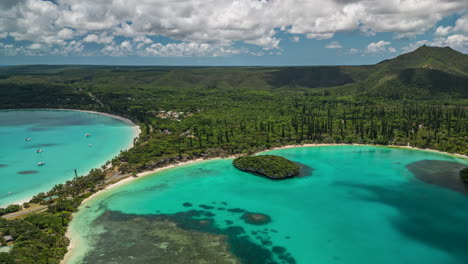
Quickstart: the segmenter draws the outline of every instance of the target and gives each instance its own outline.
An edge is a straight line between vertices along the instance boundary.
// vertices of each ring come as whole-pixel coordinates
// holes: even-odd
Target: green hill
[[[378,75],[384,73],[393,73],[412,68],[423,68],[437,70],[456,75],[468,76],[468,55],[459,52],[454,50],[449,47],[435,47],[421,46],[421,47],[412,52],[401,55],[393,59],[384,61],[376,65],[377,70],[372,75]]]
[[[394,99],[418,99],[422,100],[445,99],[464,99],[468,98],[468,55],[456,51],[448,47],[443,48],[423,46],[410,53],[403,54],[393,59],[383,61],[368,68],[368,75],[366,79],[346,86],[336,88],[335,90],[342,94],[375,97]]]
[[[448,47],[443,48],[423,46],[414,51],[374,65],[360,66],[319,66],[297,67],[184,67],[112,66],[94,66],[78,65],[64,66],[42,65],[19,66],[0,68],[0,87],[13,87],[19,94],[23,88],[28,91],[32,90],[36,93],[43,94],[45,86],[56,87],[66,87],[66,98],[79,96],[82,102],[87,101],[81,94],[87,94],[80,90],[92,90],[95,95],[112,93],[112,98],[128,98],[132,94],[139,93],[143,96],[165,96],[183,91],[189,96],[202,96],[215,93],[230,93],[240,89],[249,93],[267,95],[275,90],[300,92],[312,94],[329,94],[339,96],[352,96],[391,99],[408,99],[425,100],[444,99],[468,99],[468,55],[456,51]],[[8,88],[0,93],[5,98],[10,93]],[[6,103],[13,106],[15,102],[10,99]],[[23,99],[21,105],[28,106]],[[54,91],[57,98],[59,93]]]

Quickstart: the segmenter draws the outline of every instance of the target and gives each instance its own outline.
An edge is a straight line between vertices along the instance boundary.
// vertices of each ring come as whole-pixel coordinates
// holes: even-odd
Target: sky
[[[371,64],[409,52],[422,45],[437,46],[447,46],[464,53],[468,53],[468,0],[0,0],[0,65],[41,64],[160,65],[229,65],[233,66],[248,65],[350,65]]]

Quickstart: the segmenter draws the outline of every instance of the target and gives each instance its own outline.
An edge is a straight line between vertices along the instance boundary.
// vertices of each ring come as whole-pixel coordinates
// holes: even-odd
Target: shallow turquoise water
[[[62,183],[75,177],[74,169],[77,169],[78,175],[85,175],[92,168],[99,167],[116,155],[122,150],[130,147],[135,136],[135,127],[117,119],[97,114],[72,111],[27,110],[23,111],[0,111],[0,163],[7,166],[0,166],[0,206],[13,202],[29,198],[40,192],[47,191],[56,184]],[[40,162],[45,162],[45,166],[36,166]],[[37,154],[38,148],[44,151]],[[91,134],[90,138],[85,136],[86,133]],[[26,143],[25,138],[32,138]]]
[[[224,206],[223,202],[227,203],[226,208],[241,208],[251,212],[259,212],[271,216],[272,222],[263,226],[252,226],[240,220],[238,214],[227,211],[213,211],[216,227],[227,228],[226,220],[234,220],[234,225],[243,227],[252,242],[261,244],[251,232],[266,228],[276,230],[269,234],[273,246],[285,247],[297,263],[352,263],[447,263],[468,263],[468,196],[417,180],[405,167],[409,163],[421,160],[442,160],[468,164],[467,160],[431,152],[392,148],[365,146],[328,146],[277,150],[264,153],[279,155],[314,168],[312,176],[280,181],[274,181],[249,174],[235,169],[231,159],[212,160],[170,169],[145,177],[103,193],[87,203],[88,207],[81,210],[72,222],[71,230],[79,246],[72,256],[71,263],[82,263],[82,258],[88,250],[93,250],[91,241],[96,241],[105,229],[105,225],[96,225],[93,221],[106,211],[112,210],[128,214],[148,215],[155,214],[171,214],[190,210],[181,204],[188,202],[196,206],[201,205]],[[262,263],[252,259],[249,263]]]

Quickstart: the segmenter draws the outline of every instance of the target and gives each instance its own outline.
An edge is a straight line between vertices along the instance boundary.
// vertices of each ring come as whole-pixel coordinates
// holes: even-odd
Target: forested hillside
[[[86,109],[114,113],[131,118],[141,124],[143,132],[135,148],[121,155],[119,162],[123,171],[142,171],[174,160],[252,152],[281,145],[318,142],[410,145],[453,152],[467,153],[468,119],[468,56],[447,48],[437,48],[423,46],[415,51],[375,65],[363,66],[303,67],[139,67],[117,66],[19,66],[0,69],[0,108],[37,108],[41,107]]]

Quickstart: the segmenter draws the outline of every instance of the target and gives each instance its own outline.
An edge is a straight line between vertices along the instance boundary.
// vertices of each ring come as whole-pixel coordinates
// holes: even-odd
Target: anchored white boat
[[[92,135],[87,133],[86,132],[85,137],[88,137]]]
[[[25,141],[31,141],[31,138],[26,138]]]
[[[39,149],[35,151],[38,153],[40,153],[44,151],[40,149]]]
[[[37,163],[38,166],[42,166],[45,165],[45,162],[41,162]]]

